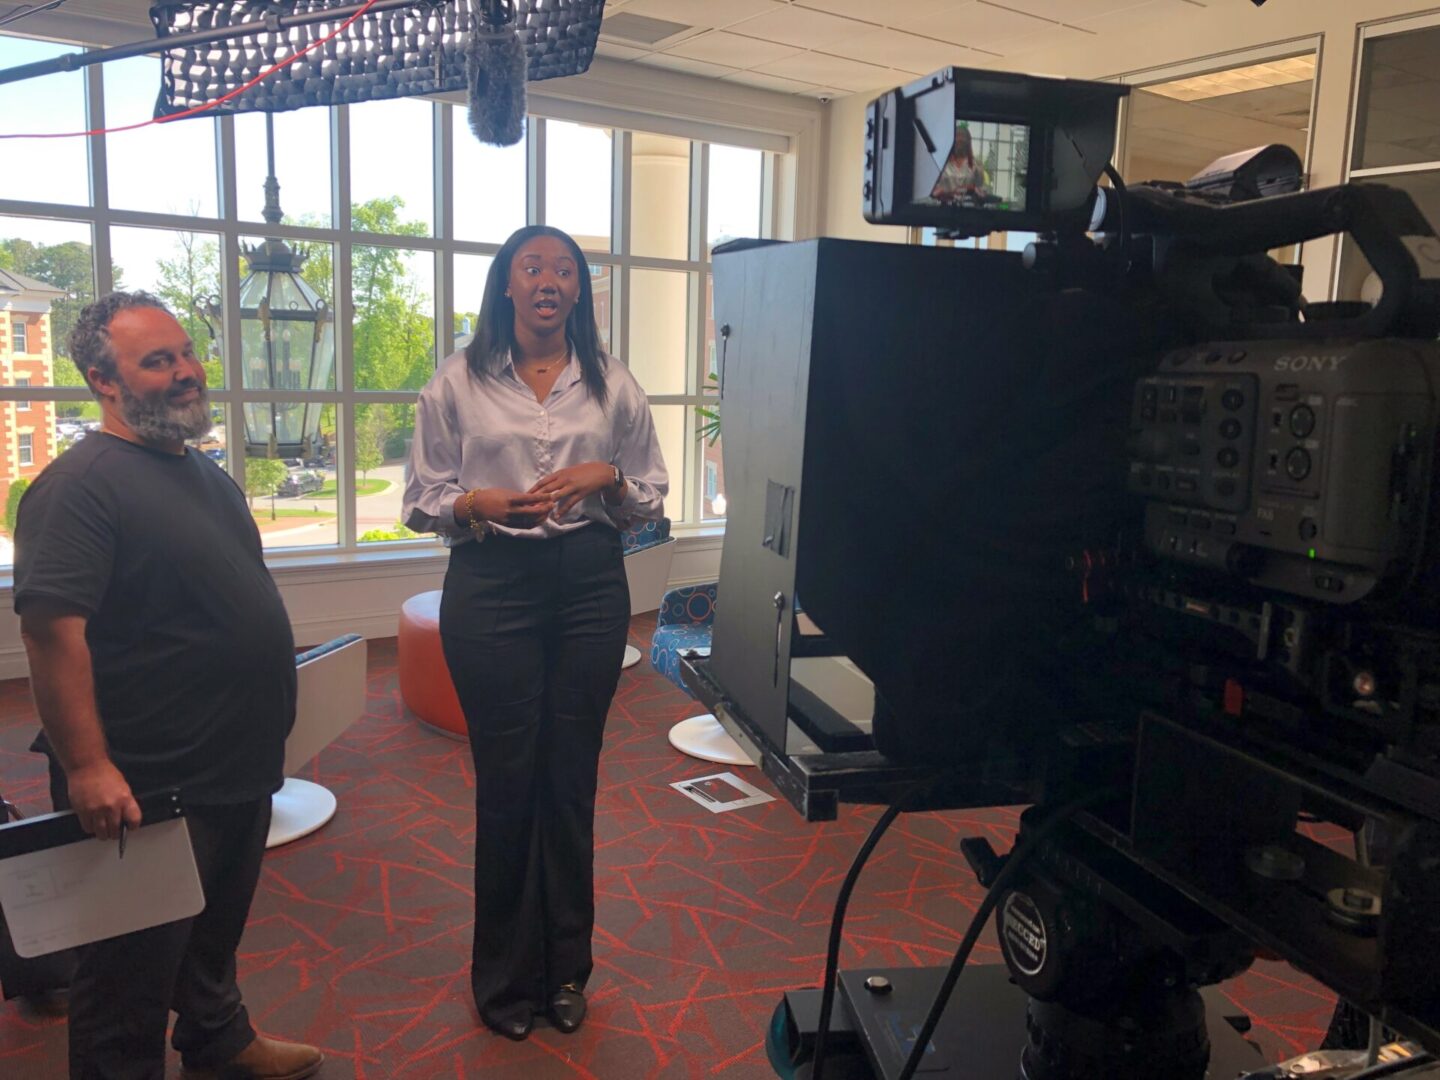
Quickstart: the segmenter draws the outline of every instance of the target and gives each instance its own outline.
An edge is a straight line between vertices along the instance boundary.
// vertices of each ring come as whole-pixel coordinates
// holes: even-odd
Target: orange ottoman
[[[468,739],[467,725],[445,659],[439,630],[440,590],[415,595],[404,602],[401,610],[397,641],[400,691],[403,703],[425,724],[452,738]]]

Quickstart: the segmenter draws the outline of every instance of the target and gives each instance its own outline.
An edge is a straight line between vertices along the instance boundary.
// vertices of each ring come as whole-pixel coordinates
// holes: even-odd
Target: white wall
[[[1223,67],[1225,54],[1317,37],[1321,42],[1310,172],[1313,187],[1342,183],[1351,122],[1359,26],[1440,9],[1433,0],[1272,0],[1257,10],[1246,0],[1209,0],[1208,7],[1150,4],[1137,9],[1129,28],[1086,37],[1078,44],[1049,45],[995,62],[994,67],[1030,73],[1096,79],[1131,76],[1150,69],[1213,57]],[[860,194],[865,104],[873,95],[854,95],[826,106],[827,151],[821,228],[824,235],[853,238],[903,240],[903,229],[868,225],[862,218]],[[1325,239],[1304,245],[1307,291],[1314,299],[1329,291],[1338,244]]]

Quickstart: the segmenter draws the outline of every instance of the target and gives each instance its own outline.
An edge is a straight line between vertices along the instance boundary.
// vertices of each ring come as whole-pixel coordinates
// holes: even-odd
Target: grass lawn
[[[365,479],[357,482],[357,497],[362,497],[377,494],[387,489],[390,485],[389,481],[381,479]],[[327,482],[322,488],[310,494],[317,498],[337,498],[337,485],[333,480]]]

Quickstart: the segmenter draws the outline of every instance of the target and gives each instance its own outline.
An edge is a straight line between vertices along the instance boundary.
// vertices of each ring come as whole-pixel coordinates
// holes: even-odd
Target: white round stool
[[[740,746],[725,730],[713,714],[702,714],[678,722],[669,729],[668,738],[672,746],[684,754],[706,761],[737,766],[753,766],[754,764]]]

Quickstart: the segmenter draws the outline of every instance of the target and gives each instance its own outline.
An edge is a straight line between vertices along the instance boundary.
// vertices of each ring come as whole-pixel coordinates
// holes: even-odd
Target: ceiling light
[[[1315,55],[1308,55],[1230,69],[1223,71],[1141,87],[1146,92],[1181,101],[1195,101],[1314,80],[1315,71]]]

